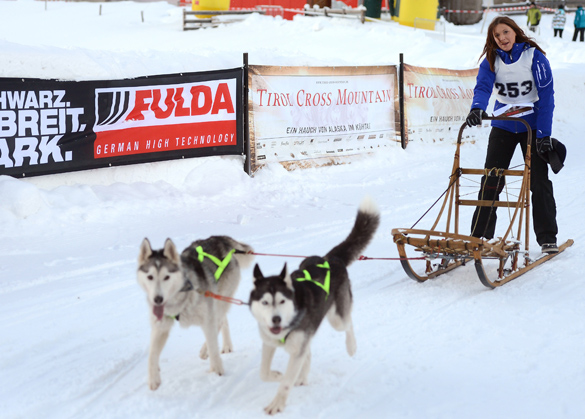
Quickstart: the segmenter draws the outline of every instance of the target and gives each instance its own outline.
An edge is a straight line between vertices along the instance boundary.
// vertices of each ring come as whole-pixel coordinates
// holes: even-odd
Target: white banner
[[[250,66],[249,77],[249,107],[252,172],[265,163],[278,162],[287,167],[330,164],[341,157],[369,152],[379,147],[386,146],[399,142],[396,68],[392,66],[376,67],[284,67]]]
[[[470,110],[473,97],[473,90],[476,83],[477,69],[467,70],[452,70],[446,69],[417,67],[404,64],[404,75],[405,130],[409,142],[418,140],[428,142],[456,141],[460,130]],[[463,133],[463,139],[469,141],[475,141],[476,137],[487,137],[490,131],[481,129],[465,129]],[[489,121],[485,121],[482,127],[490,127]]]

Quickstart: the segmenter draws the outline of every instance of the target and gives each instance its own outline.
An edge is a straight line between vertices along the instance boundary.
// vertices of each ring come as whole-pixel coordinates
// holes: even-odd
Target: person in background
[[[566,21],[566,16],[564,8],[564,5],[559,5],[558,8],[553,17],[552,24],[554,31],[554,38],[558,34],[561,39]]]
[[[540,22],[542,14],[541,13],[540,9],[537,8],[533,0],[530,4],[529,8],[527,11],[527,25],[530,30],[534,32],[536,32],[536,30]]]
[[[466,120],[468,127],[481,125],[492,91],[497,96],[493,112],[507,105],[530,103],[534,105],[533,112],[520,117],[531,126],[532,138],[536,138],[531,147],[531,180],[533,225],[537,240],[543,253],[558,253],[556,238],[558,231],[556,219],[556,205],[553,193],[553,186],[548,177],[548,166],[544,159],[539,156],[553,151],[554,146],[551,137],[554,103],[553,79],[550,65],[543,50],[510,18],[505,16],[498,16],[493,20],[488,29],[486,41],[481,57],[485,56],[479,67],[471,110]],[[485,165],[486,172],[481,181],[481,188],[478,199],[483,200],[497,201],[499,194],[504,188],[504,181],[499,177],[486,175],[497,171],[491,169],[508,169],[515,150],[519,143],[525,155],[527,148],[527,128],[522,122],[494,120],[490,132]],[[496,222],[496,207],[477,207],[473,216],[470,234],[475,237],[482,237],[488,240],[494,238]]]
[[[572,41],[576,41],[578,33],[580,36],[580,42],[584,42],[585,30],[585,11],[582,5],[579,5],[575,13],[575,17],[574,22],[575,29]]]

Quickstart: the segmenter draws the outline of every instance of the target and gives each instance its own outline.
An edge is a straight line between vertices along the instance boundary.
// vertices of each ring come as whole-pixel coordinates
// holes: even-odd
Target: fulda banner
[[[19,177],[49,174],[136,163],[215,155],[238,155],[243,153],[243,68],[217,71],[154,76],[110,81],[61,81],[57,80],[0,78],[0,175]]]

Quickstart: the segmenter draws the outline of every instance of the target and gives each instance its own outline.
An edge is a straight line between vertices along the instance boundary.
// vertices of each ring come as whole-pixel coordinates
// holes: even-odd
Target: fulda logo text
[[[163,94],[161,89],[143,90],[139,90],[135,92],[135,106],[125,119],[127,120],[145,120],[145,113],[151,111],[156,119],[165,119],[173,116],[175,117],[196,116],[210,114],[214,115],[224,111],[229,114],[235,113],[234,107],[227,83],[220,83],[214,93],[210,87],[205,85],[199,85],[191,87],[189,91],[191,97],[190,100],[185,100],[183,87],[166,89],[166,96],[164,99],[164,110],[160,105]]]

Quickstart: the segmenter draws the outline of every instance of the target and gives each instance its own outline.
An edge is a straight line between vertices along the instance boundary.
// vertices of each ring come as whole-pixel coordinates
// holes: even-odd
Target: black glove
[[[479,108],[472,108],[466,119],[466,123],[468,127],[479,126],[482,124],[482,119],[489,116],[488,115],[485,111],[484,111]]]
[[[536,146],[538,154],[544,154],[548,152],[553,151],[554,147],[550,136],[546,136],[546,137],[536,139]]]

